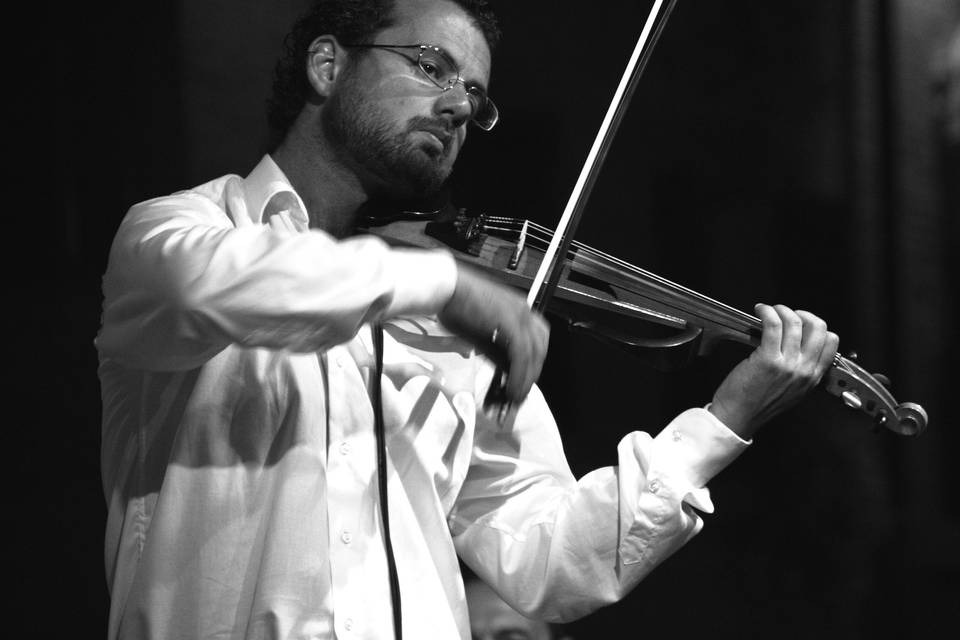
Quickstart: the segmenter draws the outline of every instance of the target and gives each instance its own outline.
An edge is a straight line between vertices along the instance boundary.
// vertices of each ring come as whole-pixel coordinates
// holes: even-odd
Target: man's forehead
[[[461,68],[461,72],[468,81],[473,80],[486,84],[490,74],[490,52],[484,36],[471,17],[457,4],[448,0],[397,0],[392,13],[393,24],[378,35],[377,40],[387,44],[387,39],[398,39],[391,44],[408,44],[429,43],[440,47],[449,53]]]

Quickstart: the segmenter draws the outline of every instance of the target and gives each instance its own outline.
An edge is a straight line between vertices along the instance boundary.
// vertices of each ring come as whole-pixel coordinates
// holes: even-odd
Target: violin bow
[[[557,257],[566,255],[594,185],[641,77],[677,0],[655,0],[611,102],[569,198],[555,232],[528,293],[527,300],[532,309],[541,312],[545,310],[561,278],[565,262]],[[502,422],[507,409],[504,399],[505,373],[498,366],[485,401],[486,406],[500,406],[499,416]]]
[[[655,46],[678,0],[668,0],[659,21],[664,0],[655,0],[633,52],[568,201],[528,294],[528,302],[534,310],[544,311],[560,279],[565,261],[556,258],[566,255],[602,166]]]

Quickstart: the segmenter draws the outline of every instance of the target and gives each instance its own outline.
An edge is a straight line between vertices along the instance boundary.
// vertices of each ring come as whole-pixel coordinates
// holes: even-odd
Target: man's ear
[[[316,93],[323,98],[328,97],[347,62],[347,53],[334,36],[324,35],[313,40],[308,48],[306,70],[309,83]]]

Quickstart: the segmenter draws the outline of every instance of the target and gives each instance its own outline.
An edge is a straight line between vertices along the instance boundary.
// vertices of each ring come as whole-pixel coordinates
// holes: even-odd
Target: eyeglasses
[[[461,76],[459,68],[452,58],[440,47],[429,44],[404,45],[368,44],[345,44],[346,47],[384,49],[396,53],[411,62],[415,62],[423,75],[444,92],[448,91],[459,83],[463,84],[471,109],[470,120],[484,131],[490,131],[497,124],[499,117],[498,109],[483,89],[474,85],[467,85]],[[416,49],[418,53],[415,61],[399,50]]]

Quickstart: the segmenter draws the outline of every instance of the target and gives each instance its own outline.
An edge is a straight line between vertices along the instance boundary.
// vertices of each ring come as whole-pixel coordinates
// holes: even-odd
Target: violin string
[[[682,289],[684,288],[661,277],[643,270],[614,256],[594,249],[578,241],[574,241],[570,244],[578,249],[580,253],[591,254],[597,256],[599,260],[613,263],[629,271],[645,275],[666,285]],[[522,224],[519,219],[486,217],[487,220],[494,220],[508,224],[513,224],[516,228]],[[552,237],[553,230],[536,223],[530,222],[531,227]],[[486,226],[490,229],[510,231],[510,227],[500,227]],[[706,297],[693,291],[687,290],[686,292],[691,293],[699,297]],[[535,236],[542,242],[546,241],[544,237]]]
[[[755,326],[761,325],[759,319],[714,299],[612,256],[595,250],[579,242],[571,243],[577,250],[576,258],[584,259],[584,262],[609,268],[611,263],[635,277],[643,277],[677,293],[696,299],[705,304],[711,305],[718,310],[734,315],[749,324]],[[542,243],[546,242],[544,237],[533,234],[528,234],[528,243],[532,237],[532,241]],[[550,230],[531,223],[532,228],[550,233]]]
[[[578,250],[577,257],[582,256],[585,262],[589,262],[597,265],[610,267],[606,263],[611,263],[616,265],[627,272],[631,272],[637,276],[642,276],[675,291],[700,300],[705,303],[713,305],[719,309],[737,316],[747,322],[756,326],[760,324],[759,319],[702,294],[635,266],[611,255],[596,250],[578,241],[574,241],[570,244]],[[522,221],[518,219],[492,216],[485,216],[485,220],[516,227],[522,225]],[[530,227],[541,232],[552,236],[553,231],[548,228],[533,222],[529,222]],[[548,243],[547,238],[533,234],[527,236],[542,243]],[[509,226],[488,227],[497,230],[510,231]]]
[[[623,261],[610,255],[609,261],[618,264],[628,270],[647,277],[678,292],[695,297],[702,302],[713,305],[721,310],[731,313],[759,328],[762,324],[760,319],[707,296]],[[589,254],[593,254],[607,258],[607,254],[592,249],[588,246],[575,241],[572,244],[585,253],[584,258],[585,262],[592,262],[604,266],[603,261],[592,258]],[[833,359],[834,366],[852,372],[846,361],[838,352]],[[550,233],[550,230],[530,222],[530,226],[537,227]],[[532,236],[534,241],[545,242],[543,238],[536,236]],[[531,235],[528,234],[528,243]]]
[[[604,252],[592,248],[578,241],[574,241],[570,244],[578,250],[578,257],[582,256],[586,262],[591,262],[604,266],[604,262],[613,263],[624,269],[647,277],[658,283],[674,289],[678,292],[693,296],[703,301],[735,314],[757,327],[761,324],[760,319],[668,280],[662,277],[642,269]],[[484,225],[489,229],[509,232],[514,231],[518,233],[524,222],[522,219],[496,216],[484,216],[485,221],[496,222],[499,226]],[[837,353],[833,359],[833,365],[846,371],[852,371],[841,354]],[[531,221],[527,221],[530,227],[539,232],[552,235],[553,231],[549,228]],[[528,233],[528,243],[531,236],[535,242],[546,243],[546,239],[540,236]]]
[[[502,231],[513,232],[517,230],[507,227],[487,225],[486,224],[485,229],[489,230],[498,231]]]
[[[578,241],[574,241],[570,244],[580,251],[598,256],[598,260],[604,260],[615,264],[627,270],[644,274],[643,270],[612,255],[601,252],[586,245]],[[486,217],[487,220],[493,220],[507,224],[513,224],[515,228],[521,225],[520,219],[505,218]],[[536,223],[530,222],[530,226],[539,231],[543,232],[552,236],[553,231],[548,228]],[[659,280],[666,284],[674,284],[666,280],[655,274],[647,273],[651,278]],[[486,228],[495,230],[512,231],[509,227],[495,227],[487,225]],[[536,236],[542,242],[546,242],[545,238]]]

